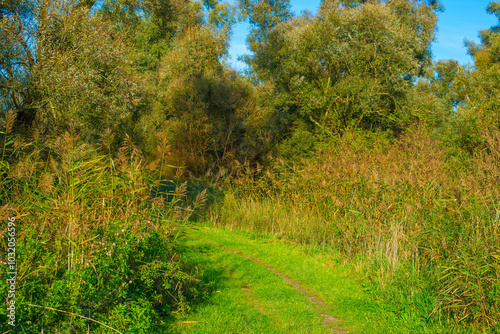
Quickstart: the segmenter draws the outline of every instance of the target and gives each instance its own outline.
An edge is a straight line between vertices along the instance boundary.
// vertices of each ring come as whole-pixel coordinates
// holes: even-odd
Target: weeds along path
[[[220,246],[208,240],[204,240],[191,236],[191,238],[204,242],[225,251],[250,260],[258,265],[271,271],[280,277],[294,288],[299,291],[314,305],[317,312],[321,315],[323,322],[322,322],[326,329],[334,333],[343,334],[351,333],[349,331],[342,328],[342,321],[339,319],[334,317],[328,313],[328,309],[324,300],[319,296],[311,291],[302,284],[277,270],[277,269],[263,263],[253,257],[239,253],[240,252]],[[247,293],[251,293],[251,289],[244,287]]]

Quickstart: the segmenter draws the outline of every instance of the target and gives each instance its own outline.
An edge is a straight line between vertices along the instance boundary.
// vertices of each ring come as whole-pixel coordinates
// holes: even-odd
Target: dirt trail
[[[305,297],[309,299],[323,319],[323,325],[334,333],[341,334],[346,334],[350,333],[348,330],[342,329],[342,321],[328,314],[326,304],[322,298],[315,294],[298,282],[274,268],[265,264],[250,256],[245,255],[233,250],[225,248],[204,239],[200,239],[190,236],[192,238],[204,242],[222,250],[226,251],[250,260],[258,265],[267,269],[275,273],[297,290],[301,292]]]

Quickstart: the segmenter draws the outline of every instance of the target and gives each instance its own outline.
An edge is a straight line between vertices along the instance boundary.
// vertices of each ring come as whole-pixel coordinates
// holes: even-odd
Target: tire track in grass
[[[319,296],[312,292],[301,283],[296,281],[272,267],[267,265],[252,257],[238,252],[234,250],[225,248],[205,239],[200,239],[193,236],[189,235],[190,238],[209,244],[214,247],[250,260],[256,264],[273,272],[297,290],[301,292],[315,307],[317,312],[320,314],[323,319],[323,325],[328,328],[332,332],[338,334],[346,334],[350,333],[348,330],[342,329],[342,321],[339,319],[334,317],[327,313],[327,307],[325,301]]]

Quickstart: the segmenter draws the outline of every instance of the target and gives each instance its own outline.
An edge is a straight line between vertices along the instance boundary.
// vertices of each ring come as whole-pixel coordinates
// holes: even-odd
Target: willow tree
[[[274,100],[274,110],[272,130],[276,133],[273,144],[291,135],[296,127],[312,132],[331,134],[341,132],[348,127],[357,127],[367,129],[391,129],[396,131],[408,121],[415,117],[413,89],[418,78],[424,74],[426,68],[432,65],[430,47],[435,35],[436,20],[439,4],[434,1],[389,0],[385,1],[354,1],[324,0],[316,16],[305,14],[283,20],[266,33],[265,38],[251,56],[249,64],[261,81],[266,81],[274,87],[268,99]]]
[[[0,66],[0,94],[3,110],[11,109],[17,114],[18,128],[23,129],[23,134],[34,123],[48,131],[66,127],[71,124],[89,139],[98,136],[101,131],[108,127],[115,128],[127,121],[138,95],[137,77],[131,65],[133,54],[128,38],[114,24],[94,10],[95,1],[85,1],[77,2],[66,0],[53,1],[14,1],[2,6],[0,22],[1,43]]]

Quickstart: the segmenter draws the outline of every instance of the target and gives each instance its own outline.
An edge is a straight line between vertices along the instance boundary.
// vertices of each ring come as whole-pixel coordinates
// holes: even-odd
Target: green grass
[[[183,246],[182,256],[186,262],[199,266],[202,279],[212,285],[206,301],[195,306],[189,315],[178,318],[172,329],[178,333],[331,333],[330,329],[323,324],[322,316],[312,302],[298,289],[271,270],[241,255],[252,257],[263,265],[272,267],[281,273],[300,283],[311,292],[321,297],[326,303],[325,313],[342,320],[342,328],[347,329],[352,333],[445,333],[445,329],[419,318],[418,314],[404,313],[375,299],[365,292],[361,281],[357,279],[356,272],[352,265],[344,264],[334,252],[327,253],[311,248],[286,244],[270,236],[253,234],[239,230],[231,230],[203,227],[196,229],[186,229],[187,235],[182,242]],[[235,251],[242,255],[235,254],[226,250]]]
[[[210,284],[209,297],[205,303],[196,305],[190,314],[180,317],[172,330],[179,333],[327,333],[326,329],[322,324],[322,317],[304,295],[285,281],[277,274],[257,264],[251,260],[216,247],[205,242],[188,237],[183,241],[185,249],[183,253],[184,261],[190,264],[199,266],[202,279]]]

